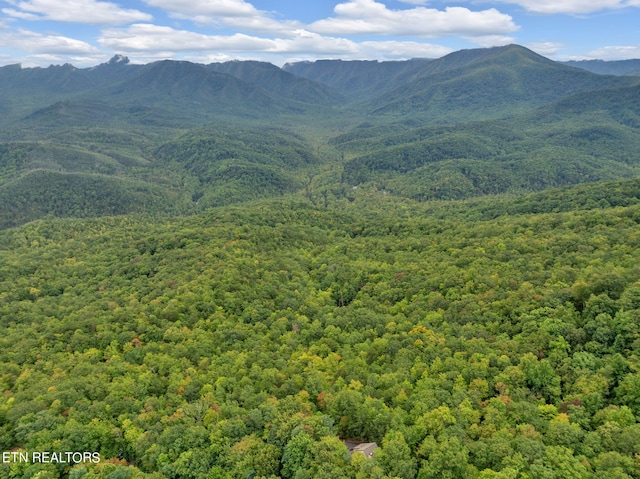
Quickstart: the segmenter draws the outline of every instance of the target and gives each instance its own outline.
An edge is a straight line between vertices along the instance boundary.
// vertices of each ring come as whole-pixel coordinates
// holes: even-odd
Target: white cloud
[[[598,59],[611,61],[618,60],[636,59],[640,57],[640,43],[639,45],[617,46],[608,46],[597,49],[590,52],[586,55],[590,59]]]
[[[151,21],[152,15],[133,9],[123,9],[114,3],[94,0],[29,0],[23,1],[7,0],[14,8],[5,8],[1,11],[10,17],[28,20],[49,20],[74,23],[105,24],[123,24],[138,21]]]
[[[326,54],[352,54],[356,52],[358,48],[356,43],[348,39],[322,36],[306,30],[301,29],[294,32],[293,38],[277,39],[274,40],[274,48],[268,51],[275,53],[318,53],[322,52]]]
[[[477,12],[461,7],[448,7],[442,10],[420,7],[402,10],[390,10],[385,5],[374,0],[352,0],[339,4],[333,9],[336,16],[311,23],[308,28],[319,33],[330,34],[369,34],[432,37],[460,34],[468,36],[502,34],[510,33],[518,29],[511,17],[493,8]]]
[[[283,36],[289,31],[303,27],[301,23],[296,21],[278,21],[272,18],[268,12],[256,9],[253,5],[242,0],[220,0],[216,1],[206,0],[144,0],[147,4],[167,11],[174,18],[189,20],[201,25],[213,25],[235,27],[240,28],[244,31],[277,33]]]
[[[265,15],[260,14],[246,17],[226,17],[223,23],[227,26],[236,28],[251,32],[259,33],[274,34],[282,36],[286,36],[293,31],[298,30],[305,27],[302,23],[297,21],[281,21],[275,20]],[[195,18],[196,23],[205,24],[210,23],[210,17],[199,18]]]
[[[176,52],[213,50],[231,52],[277,53],[317,51],[336,53],[348,53],[354,50],[354,43],[348,40],[336,38],[324,37],[317,34],[301,30],[292,33],[292,38],[264,38],[238,33],[231,35],[207,35],[184,30],[178,30],[170,27],[147,24],[135,24],[125,29],[110,29],[103,32],[102,37],[98,40],[100,44],[106,47],[121,51],[171,51]]]
[[[23,20],[40,20],[42,17],[34,14],[21,11],[8,8],[3,8],[1,11],[10,17]]]
[[[186,15],[199,15],[215,17],[219,16],[226,17],[234,17],[252,15],[256,15],[260,13],[253,5],[242,0],[217,0],[213,1],[209,0],[143,0],[149,5],[172,12],[180,13]]]
[[[340,48],[336,48],[337,52],[332,53],[324,50],[315,51],[309,48],[282,48],[283,51],[255,52],[237,52],[231,53],[218,52],[212,53],[208,51],[196,52],[185,52],[180,59],[203,64],[236,60],[257,60],[270,62],[277,65],[299,61],[333,58],[339,58],[345,60],[405,60],[411,58],[438,58],[450,53],[452,49],[438,45],[416,42],[399,42],[395,41],[381,42],[372,41],[359,43],[348,42]],[[135,53],[127,54],[132,61],[146,63],[159,59],[170,58],[172,53],[141,56]],[[286,42],[277,46],[286,46]],[[177,57],[173,53],[173,58]]]
[[[450,53],[451,49],[437,45],[412,41],[376,41],[356,42],[344,38],[325,36],[302,29],[292,32],[289,38],[263,38],[244,34],[222,35],[207,35],[184,30],[178,30],[170,27],[147,24],[135,24],[123,29],[107,29],[98,41],[103,47],[135,56],[140,53],[152,56],[176,57],[178,53],[184,57],[215,61],[222,61],[234,58],[250,58],[282,63],[292,58],[325,58],[338,57],[346,59],[404,59],[416,57],[436,58]]]
[[[254,50],[263,50],[272,45],[273,41],[238,33],[229,36],[207,35],[185,30],[177,30],[170,27],[147,24],[134,24],[125,29],[109,29],[104,31],[98,41],[103,46],[120,51],[137,51],[146,52],[169,51],[173,52],[182,51],[201,51],[214,49],[235,51]]]
[[[59,65],[69,63],[75,67],[80,68],[92,67],[105,60],[101,55],[81,55],[57,54],[33,54],[24,57],[15,59],[14,63],[20,63],[23,68],[34,67],[46,67],[52,65]]]
[[[530,43],[524,46],[530,49],[541,55],[546,56],[554,55],[564,47],[563,43],[553,42],[539,42],[535,43]]]
[[[453,50],[447,47],[433,44],[407,41],[368,41],[366,42],[358,43],[359,49],[359,58],[364,59],[384,59],[388,60],[393,59],[424,58],[439,58],[452,52]]]
[[[513,37],[498,35],[484,35],[486,36],[467,37],[466,39],[482,48],[486,48],[498,46],[502,46],[510,44],[516,43],[516,41]]]
[[[588,14],[604,10],[617,9],[631,6],[640,7],[640,1],[636,0],[501,0],[505,3],[509,3],[518,5],[531,12],[543,14]]]
[[[71,38],[59,35],[46,35],[26,30],[21,29],[17,31],[12,31],[0,32],[0,46],[7,48],[12,48],[35,54],[52,54],[56,55],[61,54],[73,54],[80,55],[97,53],[98,49],[91,45],[85,42]]]

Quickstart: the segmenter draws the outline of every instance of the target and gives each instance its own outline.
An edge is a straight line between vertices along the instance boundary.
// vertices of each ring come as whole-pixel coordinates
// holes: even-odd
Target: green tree
[[[421,463],[417,478],[420,479],[461,479],[466,476],[468,469],[468,451],[458,438],[444,436],[437,440],[432,436],[428,436],[419,447],[418,455],[425,458]]]
[[[531,353],[527,353],[520,358],[519,367],[524,373],[528,385],[533,392],[540,394],[552,402],[559,397],[561,392],[560,385],[560,379],[556,374],[548,359],[539,360]]]
[[[240,441],[232,446],[228,456],[232,477],[239,479],[245,479],[249,477],[266,477],[279,474],[281,454],[279,449],[275,445],[267,444],[255,435],[250,435]]]
[[[636,417],[640,417],[640,374],[634,373],[625,375],[615,392],[616,402],[619,404],[628,406]]]
[[[583,479],[591,477],[586,467],[582,464],[578,458],[574,456],[571,450],[562,446],[548,446],[545,450],[544,457],[533,464],[530,469],[530,477],[533,479]]]
[[[299,470],[294,479],[304,479],[308,478],[319,479],[347,479],[351,476],[350,461],[349,453],[344,443],[334,436],[325,436],[310,446],[311,458],[308,471],[303,473]]]
[[[281,474],[284,479],[293,479],[299,470],[308,470],[311,462],[311,457],[310,448],[314,441],[306,432],[300,431],[292,437],[290,441],[285,446],[282,457],[282,469]]]
[[[383,439],[381,448],[375,452],[375,461],[379,463],[386,474],[391,477],[397,477],[401,479],[412,479],[416,476],[417,470],[417,464],[416,459],[412,456],[411,451],[402,433],[398,431],[390,431]]]

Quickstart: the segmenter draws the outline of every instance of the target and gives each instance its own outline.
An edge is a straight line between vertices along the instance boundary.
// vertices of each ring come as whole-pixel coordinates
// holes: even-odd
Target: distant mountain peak
[[[130,61],[128,57],[120,54],[116,54],[106,63],[110,65],[119,64],[128,64]]]
[[[121,54],[116,54],[106,62],[105,62],[93,67],[91,67],[87,70],[102,70],[106,68],[114,67],[118,71],[120,69],[116,67],[130,65],[130,61],[128,57]]]

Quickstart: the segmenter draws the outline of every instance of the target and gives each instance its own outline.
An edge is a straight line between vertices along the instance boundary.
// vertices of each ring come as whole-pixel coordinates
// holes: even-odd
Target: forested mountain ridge
[[[460,51],[440,59],[399,62],[319,62],[278,67],[260,62],[233,62],[204,65],[169,60],[134,66],[122,55],[89,70],[66,65],[40,69],[0,67],[0,417],[1,479],[640,479],[640,79],[598,75],[553,62],[518,46]],[[101,458],[99,462],[13,460],[40,451],[47,454],[83,451]],[[347,452],[346,439],[380,445],[370,458]]]
[[[475,122],[452,126],[431,126],[387,133],[376,127],[357,128],[350,132],[333,138],[332,143],[346,155],[342,179],[351,185],[372,184],[391,193],[419,199],[450,199],[505,192],[524,192],[571,184],[637,176],[640,172],[640,139],[638,127],[640,123],[640,86],[632,86],[577,94],[507,120]]]
[[[640,60],[636,59],[632,59],[630,60],[607,61],[601,60],[591,60],[571,61],[561,62],[566,65],[583,69],[599,74],[618,75],[640,75]]]
[[[240,61],[204,65],[181,61],[160,61],[144,65],[134,65],[121,55],[94,68],[77,69],[70,64],[45,68],[21,68],[19,64],[0,67],[0,95],[8,115],[2,118],[7,126],[38,109],[46,108],[60,101],[84,101],[103,102],[124,109],[121,121],[126,120],[126,108],[131,106],[164,108],[173,113],[179,112],[178,102],[183,101],[183,107],[195,108],[192,113],[195,121],[210,121],[218,115],[229,117],[251,115],[261,119],[275,108],[280,112],[303,109],[303,105],[328,105],[339,101],[343,104],[369,96],[369,112],[405,108],[409,102],[417,112],[429,107],[429,99],[435,96],[440,100],[480,96],[498,103],[492,110],[493,114],[502,107],[504,115],[510,112],[507,106],[510,101],[522,109],[552,101],[576,92],[636,84],[638,79],[597,75],[554,62],[515,44],[504,47],[458,51],[436,60],[417,59],[401,62],[323,61],[286,65],[282,68],[262,62]],[[482,111],[490,105],[482,102],[468,105]]]
[[[638,84],[638,79],[633,78],[597,75],[578,69],[570,68],[547,59],[523,47],[511,45],[477,51],[473,50],[456,52],[427,64],[424,69],[410,79],[385,94],[371,100],[370,105],[373,114],[388,114],[406,118],[416,117],[431,123],[450,123],[491,118],[498,118],[529,110],[580,92]]]
[[[293,74],[270,63],[253,61],[232,61],[228,62],[207,64],[207,68],[219,72],[228,74],[248,82],[259,84],[267,90],[295,100],[317,103],[332,104],[340,101],[344,101],[344,97],[332,89],[327,87],[322,84]]]
[[[288,98],[281,86],[273,92],[268,91],[272,83],[259,81],[248,82],[206,66],[189,62],[164,60],[144,65],[133,65],[125,61],[111,61],[90,69],[78,69],[71,65],[53,66],[46,68],[21,68],[18,64],[0,68],[0,94],[5,101],[7,115],[3,119],[7,127],[29,115],[29,109],[35,110],[49,107],[53,104],[66,101],[81,102],[102,102],[120,109],[120,122],[138,123],[138,119],[130,113],[131,108],[151,108],[169,117],[176,114],[181,121],[191,125],[206,122],[220,116],[248,116],[267,117],[275,111],[301,108],[301,104],[319,104],[333,97],[328,93],[318,96],[326,88],[309,81],[294,77],[283,80],[292,84],[304,82],[300,89],[308,88],[311,93],[306,96],[300,92],[295,99]],[[175,126],[181,123],[165,121]],[[189,109],[188,114],[183,113],[185,108]]]
[[[457,51],[440,59],[399,62],[350,62],[330,61],[288,65],[283,68],[261,62],[229,62],[204,65],[170,60],[135,66],[121,55],[93,68],[79,69],[69,65],[25,69],[15,65],[0,68],[1,139],[0,196],[17,200],[0,214],[0,222],[4,227],[35,219],[49,212],[56,215],[95,215],[134,212],[143,204],[153,212],[193,213],[209,206],[292,193],[326,203],[330,197],[349,196],[349,188],[367,184],[411,199],[457,198],[505,192],[525,192],[553,186],[634,176],[637,168],[637,96],[633,86],[639,79],[598,75],[556,63],[519,46]],[[99,189],[77,191],[62,202],[56,199],[57,186],[90,174],[82,183]],[[184,145],[184,134],[192,138],[189,162],[165,160],[173,140]],[[230,137],[239,137],[253,131],[230,150],[220,151]],[[282,142],[273,162],[266,154],[256,163],[260,151],[271,152],[273,143]],[[296,158],[303,149],[309,161],[300,163],[281,161]],[[204,179],[195,172],[209,170]],[[598,147],[605,135],[607,148]],[[122,197],[117,205],[107,198]],[[470,120],[496,120],[471,124]]]
[[[7,206],[0,211],[0,228],[21,224],[49,214],[65,217],[87,217],[138,212],[183,214],[197,212],[207,207],[245,201],[261,197],[275,197],[301,190],[309,185],[310,178],[324,163],[303,139],[284,130],[265,127],[238,127],[216,124],[182,133],[171,129],[165,139],[166,129],[151,126],[130,131],[79,126],[64,134],[54,130],[44,141],[23,141],[0,144],[0,200]],[[75,182],[77,187],[69,188]]]
[[[286,64],[283,69],[346,92],[353,97],[360,98],[364,96],[376,98],[373,102],[384,104],[402,100],[419,99],[419,94],[428,99],[429,88],[446,88],[442,96],[476,93],[479,87],[489,89],[480,93],[495,101],[508,103],[502,96],[506,94],[508,100],[521,104],[524,100],[538,105],[579,91],[636,84],[638,79],[626,79],[606,78],[578,68],[572,68],[565,64],[552,61],[516,44],[502,47],[457,51],[438,59],[416,59],[400,62],[352,61],[332,61],[324,60]],[[476,108],[486,108],[487,105],[475,104]],[[507,88],[500,96],[500,88]],[[510,97],[518,92],[520,96]],[[416,101],[413,106],[420,107]]]
[[[420,70],[432,60],[424,59],[415,59],[407,61],[390,61],[384,62],[368,61],[319,60],[312,62],[298,62],[284,65],[283,69],[302,77],[322,83],[351,98],[360,98],[377,94],[392,88],[400,82],[399,78]]]

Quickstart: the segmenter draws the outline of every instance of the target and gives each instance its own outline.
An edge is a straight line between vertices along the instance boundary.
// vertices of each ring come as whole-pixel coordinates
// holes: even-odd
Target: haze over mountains
[[[640,171],[640,77],[631,75],[603,75],[550,60],[517,45],[460,51],[439,59],[386,62],[326,60],[289,64],[281,68],[264,62],[238,61],[206,65],[170,60],[135,66],[121,55],[93,68],[79,69],[69,65],[22,69],[19,65],[0,67],[0,200],[5,203],[0,224],[8,227],[48,214],[90,216],[138,211],[191,213],[205,207],[297,192],[311,200],[322,203],[348,194],[353,187],[371,187],[390,194],[417,199],[453,199],[508,192],[523,193],[558,186],[637,176]],[[610,65],[612,73],[633,73],[633,68]]]

